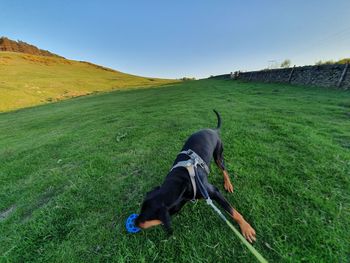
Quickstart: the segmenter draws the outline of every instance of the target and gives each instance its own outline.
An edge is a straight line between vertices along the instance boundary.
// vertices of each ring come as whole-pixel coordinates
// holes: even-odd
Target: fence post
[[[288,83],[290,83],[291,79],[295,69],[295,64],[291,71],[288,79]]]
[[[309,74],[307,81],[307,85],[311,85],[310,84],[312,77],[313,73],[313,69],[314,68],[310,67]]]
[[[264,78],[264,82],[267,82],[268,80],[268,75],[269,71],[266,71],[265,77]]]
[[[346,63],[346,64],[340,78],[338,82],[337,87],[340,88],[342,82],[346,74],[348,67],[349,63]]]

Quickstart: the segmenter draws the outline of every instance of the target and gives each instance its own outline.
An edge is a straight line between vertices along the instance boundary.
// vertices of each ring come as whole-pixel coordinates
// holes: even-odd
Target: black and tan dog
[[[169,172],[162,185],[157,187],[151,191],[147,193],[144,201],[142,205],[140,214],[135,222],[137,226],[144,229],[161,224],[163,224],[168,233],[172,233],[170,220],[170,216],[178,212],[183,206],[187,202],[193,199],[194,191],[188,171],[185,167],[177,167]],[[209,167],[212,158],[214,158],[215,162],[222,172],[224,179],[224,188],[229,192],[233,192],[233,187],[231,183],[229,175],[225,167],[223,156],[223,145],[219,136],[219,132],[221,125],[221,118],[218,112],[214,110],[218,119],[218,124],[216,129],[203,129],[191,135],[183,146],[182,151],[190,149],[199,155]],[[210,198],[217,202],[224,210],[228,212],[239,225],[242,233],[247,240],[251,242],[256,241],[255,230],[245,220],[242,215],[229,204],[216,187],[208,183],[207,174],[204,169],[198,166],[198,175],[209,193]],[[174,165],[181,161],[187,160],[190,158],[188,155],[180,153],[175,160]],[[203,198],[202,194],[198,191],[195,197],[197,199]]]

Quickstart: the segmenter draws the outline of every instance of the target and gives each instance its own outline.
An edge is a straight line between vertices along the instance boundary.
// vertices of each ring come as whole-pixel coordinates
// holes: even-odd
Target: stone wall
[[[350,68],[349,64],[333,64],[329,65],[322,65],[308,66],[278,69],[265,70],[248,72],[240,72],[238,75],[238,79],[250,81],[267,82],[288,83],[302,85],[306,85],[326,87],[337,88],[341,89],[350,90]]]
[[[209,79],[217,79],[224,80],[231,79],[230,74],[224,74],[220,75],[210,76]]]

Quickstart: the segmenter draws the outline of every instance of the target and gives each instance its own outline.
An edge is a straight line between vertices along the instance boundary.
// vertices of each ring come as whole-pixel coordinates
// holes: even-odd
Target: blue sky
[[[337,59],[350,56],[350,1],[301,0],[270,1],[266,0],[236,1],[213,0],[141,1],[130,0],[124,1],[65,1],[35,1],[0,0],[0,34],[16,40],[22,40],[71,59],[88,61],[136,75],[175,78],[186,76],[203,77],[238,70],[251,70],[264,68],[271,64],[289,58],[295,65],[314,64],[316,60]]]

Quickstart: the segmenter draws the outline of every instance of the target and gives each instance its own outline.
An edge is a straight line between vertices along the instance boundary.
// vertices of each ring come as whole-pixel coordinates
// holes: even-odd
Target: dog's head
[[[156,188],[146,194],[146,197],[141,207],[141,211],[135,222],[138,227],[145,229],[158,225],[163,224],[166,231],[170,234],[172,233],[171,225],[171,221],[169,212],[163,201],[161,194],[160,187],[156,187]]]

